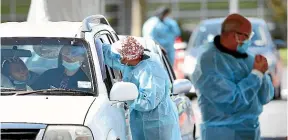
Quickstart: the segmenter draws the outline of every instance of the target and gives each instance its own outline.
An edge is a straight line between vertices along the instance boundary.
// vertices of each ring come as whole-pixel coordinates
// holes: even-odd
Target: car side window
[[[121,81],[122,77],[121,72],[117,70],[110,68],[112,71],[111,70],[111,74],[113,81],[114,82]],[[108,43],[109,40],[109,44],[113,44],[112,43],[116,41],[114,40],[113,39],[113,38],[111,34],[105,34],[105,35],[107,38],[105,43]]]
[[[100,37],[95,39],[95,42],[97,54],[98,58],[101,71],[101,72],[103,79],[106,79],[107,77],[105,68],[104,59],[103,53],[102,50],[102,44],[104,43],[103,38],[105,37],[101,37],[100,35]]]
[[[164,66],[165,68],[168,73],[170,80],[171,84],[173,84],[173,83],[176,78],[175,74],[171,65],[168,60],[167,56],[166,56],[164,53],[162,57],[164,64]]]
[[[116,82],[121,80],[122,79],[121,72],[113,69],[106,65],[105,66],[103,53],[102,51],[102,47],[103,43],[110,44],[111,44],[114,42],[115,42],[112,36],[109,32],[103,32],[103,31],[101,32],[96,34],[94,39],[96,47],[98,57],[100,66],[101,68],[101,73],[105,84],[107,88],[108,92],[109,93],[112,87],[112,85]]]
[[[113,38],[114,36],[115,41],[118,41],[119,39],[118,35],[114,32],[112,32]]]

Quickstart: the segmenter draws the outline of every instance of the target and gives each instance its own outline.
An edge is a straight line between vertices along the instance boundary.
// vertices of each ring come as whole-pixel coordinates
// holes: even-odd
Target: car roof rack
[[[93,15],[86,17],[82,22],[82,32],[90,32],[92,31],[92,27],[93,25],[104,24],[110,26],[110,25],[107,19],[102,15]]]

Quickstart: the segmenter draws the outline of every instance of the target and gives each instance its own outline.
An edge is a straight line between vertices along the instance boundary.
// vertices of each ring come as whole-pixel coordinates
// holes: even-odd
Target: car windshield
[[[1,92],[22,91],[38,91],[42,91],[54,89],[65,91],[65,90],[69,91],[86,92],[93,92],[91,69],[89,64],[90,60],[86,42],[80,39],[70,38],[35,38],[37,37],[29,38],[1,38]]]
[[[194,33],[193,33],[189,42],[189,47],[199,47],[204,46],[208,43],[213,42],[213,40],[215,36],[220,34],[221,32],[221,23],[215,23],[211,24],[202,24],[198,26]],[[267,45],[267,38],[265,30],[261,25],[257,24],[252,24],[253,35],[251,39],[252,43],[252,47],[263,47]]]

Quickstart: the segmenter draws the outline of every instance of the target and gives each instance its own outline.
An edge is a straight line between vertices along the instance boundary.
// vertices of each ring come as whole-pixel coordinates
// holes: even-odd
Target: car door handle
[[[128,104],[125,102],[124,105],[124,109],[126,112],[129,108]]]
[[[113,106],[119,108],[124,108],[124,103],[120,102],[116,102],[118,103],[114,103],[110,106]]]

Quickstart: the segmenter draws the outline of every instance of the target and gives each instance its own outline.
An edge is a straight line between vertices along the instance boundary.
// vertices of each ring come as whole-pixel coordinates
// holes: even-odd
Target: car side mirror
[[[128,82],[116,82],[113,86],[110,92],[110,100],[113,101],[119,101],[121,102],[135,100],[138,96],[139,92],[138,94],[138,89],[136,85],[132,83]]]
[[[276,44],[277,49],[287,48],[286,42],[280,39],[275,39],[274,42],[275,46]]]
[[[182,43],[175,43],[174,46],[175,50],[186,50],[187,49],[187,45],[189,45],[185,42],[180,42]]]
[[[178,79],[174,81],[173,84],[173,95],[176,95],[184,93],[185,94],[190,92],[188,91],[190,91],[192,87],[192,83],[187,79]]]

